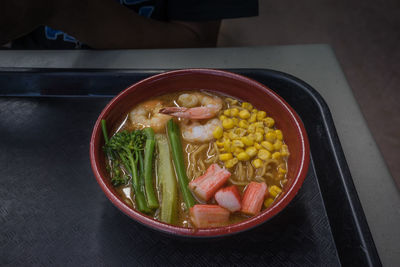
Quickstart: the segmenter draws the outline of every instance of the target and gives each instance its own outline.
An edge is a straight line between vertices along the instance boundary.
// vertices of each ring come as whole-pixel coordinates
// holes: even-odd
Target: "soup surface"
[[[267,110],[259,110],[250,103],[226,96],[204,91],[187,91],[161,95],[134,106],[128,114],[121,114],[121,122],[111,132],[110,142],[105,147],[110,178],[120,196],[128,205],[153,217],[158,220],[184,227],[216,227],[241,221],[257,214],[263,209],[268,208],[280,194],[286,181],[288,149],[284,141],[284,133],[276,128],[274,119],[270,117]],[[136,141],[130,141],[133,161],[136,166],[131,167],[129,156],[125,159],[119,152],[125,150],[112,143],[114,137],[119,138],[118,133],[137,133],[134,140],[141,140],[137,148],[133,148]],[[152,128],[156,138],[151,139],[151,134],[142,134],[142,139],[136,137],[148,128]],[[140,194],[144,194],[143,207],[137,207]],[[146,190],[154,191],[155,199]],[[152,142],[154,151],[148,152]],[[181,164],[185,172],[179,173]],[[171,129],[176,129],[177,139]],[[179,153],[182,159],[179,163]]]

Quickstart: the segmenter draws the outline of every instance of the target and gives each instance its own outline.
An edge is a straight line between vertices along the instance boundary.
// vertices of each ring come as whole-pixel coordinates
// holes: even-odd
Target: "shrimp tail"
[[[196,107],[192,108],[180,107],[167,107],[160,109],[160,113],[169,115],[181,118],[185,118],[197,120],[202,119],[207,119],[211,118],[215,116],[215,112],[211,109],[207,107]]]
[[[183,113],[187,111],[188,109],[189,108],[181,107],[164,107],[159,110],[159,113],[171,115],[172,114],[179,113]]]

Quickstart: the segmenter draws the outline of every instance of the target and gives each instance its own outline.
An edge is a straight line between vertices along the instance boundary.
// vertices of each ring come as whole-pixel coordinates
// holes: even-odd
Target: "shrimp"
[[[219,126],[221,126],[221,122],[219,119],[215,118],[210,120],[209,120],[204,124],[200,124],[200,123],[196,121],[191,123],[182,123],[181,127],[182,135],[183,139],[189,142],[204,142],[212,140],[214,138],[213,133],[214,129]]]
[[[183,107],[167,107],[160,109],[160,113],[167,114],[173,116],[182,118],[186,118],[194,120],[205,119],[209,119],[215,117],[222,108],[222,101],[219,97],[198,93],[183,93],[178,98],[178,103]]]
[[[150,100],[140,104],[130,112],[130,117],[131,121],[135,126],[139,126],[139,128],[151,127],[156,133],[160,133],[165,131],[165,126],[167,122],[172,116],[162,114],[158,111],[163,108],[163,103],[159,100]]]

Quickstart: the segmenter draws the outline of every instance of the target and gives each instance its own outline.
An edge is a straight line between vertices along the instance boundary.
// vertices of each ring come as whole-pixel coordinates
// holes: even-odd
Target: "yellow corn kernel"
[[[266,116],[266,112],[264,111],[258,111],[257,114],[257,119],[258,121],[262,121]]]
[[[272,132],[276,131],[275,130],[271,128],[267,127],[264,127],[264,129],[265,133]]]
[[[219,159],[222,161],[226,161],[231,159],[233,158],[232,153],[224,153],[219,155]]]
[[[265,137],[266,141],[273,142],[276,140],[276,136],[275,132],[271,131],[269,133],[268,131],[265,135]]]
[[[228,129],[232,129],[234,127],[234,123],[232,119],[228,118],[224,120],[223,119],[222,124],[223,128]]]
[[[254,140],[249,138],[250,137],[245,136],[240,138],[242,139],[241,140],[245,146],[252,146],[254,142]]]
[[[233,132],[229,132],[229,139],[234,140],[240,139],[240,136]]]
[[[236,117],[239,115],[239,109],[237,108],[233,108],[230,110],[231,116]]]
[[[278,166],[277,164],[278,169],[279,167],[285,169],[286,169],[286,163],[285,162],[281,162]]]
[[[249,125],[248,121],[244,120],[240,120],[238,126],[244,129],[247,129]]]
[[[263,122],[255,122],[252,124],[254,124],[256,128],[262,128],[264,131],[264,127]]]
[[[224,166],[227,168],[232,168],[233,166],[234,165],[230,163],[230,160],[224,162]]]
[[[282,145],[281,151],[281,155],[285,157],[285,156],[289,156],[289,153],[288,146],[284,144],[285,145]]]
[[[242,141],[238,140],[233,140],[232,142],[232,146],[237,147],[244,147],[244,145]]]
[[[282,174],[286,174],[287,172],[287,170],[281,167],[278,168],[278,173]]]
[[[236,155],[240,153],[244,152],[244,149],[243,149],[239,147],[234,147],[231,149],[235,150],[232,152]]]
[[[251,117],[247,120],[251,123],[252,123],[256,122],[257,118],[257,114],[255,113],[253,113],[249,116]]]
[[[247,102],[243,102],[241,106],[242,106],[242,108],[249,110],[249,111],[253,109],[253,107],[251,103]]]
[[[224,115],[220,115],[219,118],[220,121],[223,121],[224,120],[228,118]]]
[[[278,177],[278,180],[281,180],[285,178],[285,174],[279,173],[277,177]]]
[[[267,117],[263,119],[264,124],[268,127],[273,127],[275,123],[274,119],[270,117]]]
[[[241,128],[235,128],[234,131],[234,133],[240,136],[241,137],[243,137],[247,133],[245,129]]]
[[[233,153],[234,157],[236,157],[237,159],[238,154],[242,153],[243,151],[244,153],[243,149],[239,148],[236,148],[234,152]]]
[[[224,132],[223,134],[223,138],[227,140],[230,139],[229,134],[229,132]]]
[[[254,108],[250,111],[253,113],[257,113],[259,111],[255,108]]]
[[[271,154],[268,150],[264,149],[261,149],[258,151],[258,155],[257,155],[259,158],[263,160],[267,160],[271,158]]]
[[[256,126],[254,124],[250,124],[247,129],[247,130],[249,133],[253,133],[254,134],[256,130]]]
[[[285,151],[281,151],[281,156],[283,157],[287,157],[291,154],[290,153]]]
[[[283,140],[283,135],[282,131],[278,129],[279,130],[275,130],[276,138],[281,141]]]
[[[238,103],[238,100],[227,97],[226,99],[225,97],[225,101],[229,102],[229,104],[234,105]]]
[[[231,151],[230,147],[223,147],[221,148],[220,148],[219,152],[222,153],[230,153]],[[229,149],[226,149],[227,148]]]
[[[262,134],[258,132],[256,132],[255,135],[255,141],[257,142],[261,142],[263,139],[263,134]]]
[[[216,143],[218,147],[223,147],[224,145],[224,141],[220,140],[217,140]]]
[[[254,143],[254,147],[258,150],[262,149],[262,146],[258,143]]]
[[[248,147],[245,151],[250,157],[254,157],[257,153],[257,149],[253,146],[252,147]]]
[[[231,110],[229,109],[227,109],[223,111],[223,114],[228,117],[232,116],[231,115]]]
[[[261,167],[263,163],[262,160],[261,161],[258,157],[257,159],[253,160],[252,163],[255,168],[260,168]]]
[[[247,136],[249,139],[254,141],[255,140],[255,136],[254,133],[249,133]]]
[[[267,209],[270,205],[271,207],[271,205],[274,201],[274,199],[272,198],[268,198],[264,201],[264,205]]]
[[[231,168],[237,164],[238,163],[238,159],[237,158],[233,158],[231,159],[230,159],[226,161],[225,162],[225,167],[227,168]]]
[[[280,159],[281,157],[281,153],[279,152],[275,152],[272,154],[272,158],[275,159]]]
[[[262,136],[264,133],[264,129],[259,127],[256,128],[256,133],[260,133]]]
[[[282,192],[282,189],[275,185],[273,185],[269,187],[269,191],[270,197],[275,198]]]
[[[231,152],[231,141],[229,140],[225,140],[224,145],[223,143],[223,147],[225,151],[226,152]]]
[[[241,110],[239,113],[239,117],[242,119],[248,119],[250,116],[250,114],[248,110],[244,109],[245,110]]]
[[[274,144],[274,148],[275,150],[280,151],[282,147],[282,141],[278,140],[276,140],[276,142]]]
[[[250,157],[246,152],[242,152],[237,155],[238,160],[243,161],[247,161],[251,158]]]
[[[238,118],[234,117],[233,116],[232,120],[235,126],[238,126],[239,120]]]
[[[218,139],[222,137],[223,135],[223,131],[222,127],[218,126],[214,129],[213,134],[214,138]]]
[[[274,148],[273,144],[267,141],[263,141],[262,143],[261,141],[261,145],[266,149],[271,152],[275,149]]]

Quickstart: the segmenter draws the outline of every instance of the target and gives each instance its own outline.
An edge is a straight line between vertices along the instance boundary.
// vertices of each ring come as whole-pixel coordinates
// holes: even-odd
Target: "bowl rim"
[[[102,190],[110,201],[119,209],[128,216],[138,222],[154,230],[169,234],[193,238],[210,238],[228,236],[249,230],[269,220],[285,208],[295,196],[301,187],[307,174],[310,158],[310,152],[309,143],[306,131],[301,119],[291,106],[276,93],[265,85],[245,76],[224,70],[219,70],[208,68],[192,68],[186,69],[173,70],[150,76],[131,85],[123,90],[106,105],[98,117],[93,128],[90,144],[90,160],[92,169],[96,179]],[[301,142],[301,160],[299,170],[287,192],[271,207],[250,218],[240,222],[221,227],[205,228],[200,229],[179,227],[155,220],[151,217],[141,213],[130,207],[116,196],[109,188],[100,173],[95,154],[96,148],[95,146],[97,133],[101,130],[101,120],[109,114],[114,106],[133,90],[142,85],[161,79],[195,73],[199,73],[207,75],[221,76],[247,83],[262,90],[280,104],[290,114],[290,118],[295,122],[297,132]]]

